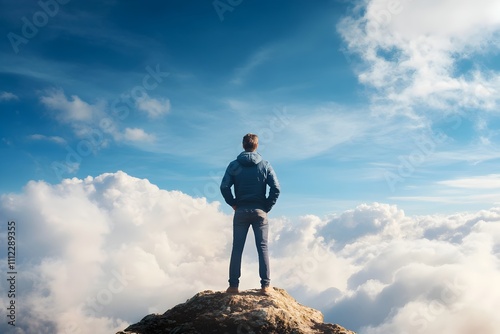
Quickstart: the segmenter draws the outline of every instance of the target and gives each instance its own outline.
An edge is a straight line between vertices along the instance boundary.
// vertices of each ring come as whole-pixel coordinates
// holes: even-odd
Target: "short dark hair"
[[[247,152],[251,152],[256,150],[258,145],[258,136],[254,134],[250,133],[247,133],[243,138],[243,142],[242,140],[243,147]]]

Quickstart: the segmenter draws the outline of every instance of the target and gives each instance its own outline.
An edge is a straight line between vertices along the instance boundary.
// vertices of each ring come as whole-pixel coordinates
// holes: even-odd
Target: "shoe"
[[[226,293],[231,294],[238,294],[239,292],[238,287],[228,287],[226,291]]]
[[[263,286],[260,290],[260,292],[262,295],[269,296],[271,293],[271,287],[269,286]]]

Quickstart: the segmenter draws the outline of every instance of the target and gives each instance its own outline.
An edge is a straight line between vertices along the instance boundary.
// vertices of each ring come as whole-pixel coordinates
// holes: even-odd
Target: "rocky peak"
[[[323,316],[320,311],[301,305],[284,290],[277,288],[272,288],[269,295],[261,295],[259,289],[248,290],[235,294],[229,294],[222,292],[204,291],[197,294],[182,304],[176,306],[162,314],[151,314],[145,317],[139,322],[116,334],[163,334],[167,333],[234,334],[306,333],[356,334],[336,324],[323,323]]]

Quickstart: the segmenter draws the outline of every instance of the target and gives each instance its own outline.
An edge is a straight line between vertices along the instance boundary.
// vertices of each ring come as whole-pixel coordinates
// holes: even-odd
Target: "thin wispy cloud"
[[[458,188],[475,189],[495,189],[500,188],[500,174],[489,174],[491,175],[478,176],[466,178],[461,178],[449,180],[439,181],[438,184],[450,187]]]
[[[171,107],[169,99],[163,98],[158,99],[149,97],[147,94],[143,97],[137,99],[136,104],[137,108],[141,111],[146,113],[150,118],[157,118],[166,114],[169,112]]]
[[[19,100],[19,97],[13,93],[4,91],[1,91],[0,94],[0,101],[6,101]]]
[[[114,104],[103,101],[97,104],[91,104],[74,95],[68,98],[62,90],[50,90],[39,99],[45,107],[51,111],[51,116],[63,124],[70,126],[80,138],[98,138],[103,145],[98,146],[105,146],[107,145],[103,136],[107,136],[106,140],[112,139],[116,141],[143,142],[153,142],[156,137],[152,134],[147,133],[144,129],[136,127],[125,127],[121,130],[120,118],[117,116],[118,112],[122,112],[125,107],[125,103],[122,103],[121,109],[112,110]],[[136,101],[137,107],[140,111],[148,115],[149,118],[157,118],[167,113],[170,109],[170,103],[168,99],[159,99],[151,98],[147,94]],[[36,135],[34,139],[48,139]],[[129,109],[125,109],[127,115],[132,111]]]
[[[235,69],[235,73],[233,78],[231,81],[232,84],[239,85],[245,82],[246,78],[255,70],[261,65],[270,59],[274,52],[273,48],[269,47],[265,47],[260,49],[251,55],[247,60],[242,66]]]
[[[40,141],[45,141],[52,142],[57,144],[61,144],[61,145],[66,143],[66,140],[63,138],[59,136],[48,136],[40,134],[34,134],[27,137],[31,140]]]
[[[465,147],[445,147],[435,154],[436,160],[443,164],[455,162],[464,162],[472,165],[476,165],[495,160],[500,158],[500,148],[497,144],[483,143],[474,143]]]
[[[289,123],[283,126],[283,130],[275,134],[272,141],[272,153],[276,158],[281,159],[286,156],[292,159],[304,159],[321,155],[334,147],[343,145],[357,138],[363,137],[371,126],[371,121],[360,115],[351,115],[340,112],[342,108],[335,104],[327,105],[321,106],[315,106],[318,108],[310,108],[307,113],[289,111],[290,117]],[[296,150],[298,146],[302,150]]]

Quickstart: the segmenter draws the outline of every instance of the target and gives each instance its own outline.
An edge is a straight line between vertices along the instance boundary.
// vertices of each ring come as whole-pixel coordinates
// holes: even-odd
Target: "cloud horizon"
[[[192,197],[176,190],[163,190],[148,181],[119,171],[81,179],[65,179],[57,184],[31,180],[20,193],[0,196],[1,220],[16,220],[18,229],[19,306],[17,333],[107,333],[120,330],[148,314],[163,312],[202,290],[224,290],[227,284],[227,271],[231,240],[231,216],[221,211],[221,202]],[[323,311],[327,322],[338,323],[361,334],[390,332],[407,333],[458,333],[460,328],[481,328],[481,333],[492,334],[500,323],[493,311],[499,307],[498,290],[494,284],[500,277],[500,208],[450,215],[406,216],[403,210],[394,205],[373,202],[324,218],[313,214],[292,218],[270,216],[270,240],[272,284],[286,289],[300,302]],[[242,289],[254,288],[258,282],[256,254],[251,236],[247,240],[243,262]],[[2,298],[2,310],[8,307]],[[0,265],[5,272],[6,260]],[[9,329],[2,323],[2,331]],[[2,228],[2,240],[6,233]]]

